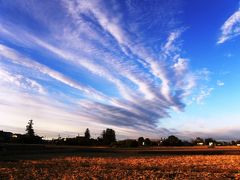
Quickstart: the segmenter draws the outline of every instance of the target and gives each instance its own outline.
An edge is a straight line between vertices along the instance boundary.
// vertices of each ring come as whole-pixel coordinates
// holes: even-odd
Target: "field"
[[[20,156],[12,156],[12,158],[6,159],[2,159],[0,162],[0,179],[69,179],[240,179],[240,162],[239,149],[232,147],[222,147],[211,149],[205,147],[173,148],[155,148],[133,149],[119,149],[115,150],[111,148],[76,148],[76,151],[70,150],[67,147],[61,148],[68,149],[68,153],[60,152],[59,148],[57,153],[46,154],[42,156]],[[181,153],[185,152],[185,155],[176,155],[178,151]],[[191,155],[194,150],[197,155]],[[202,155],[207,152],[212,155]]]

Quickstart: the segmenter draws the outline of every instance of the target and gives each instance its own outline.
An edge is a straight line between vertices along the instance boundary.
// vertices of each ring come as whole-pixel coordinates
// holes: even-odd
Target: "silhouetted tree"
[[[231,141],[231,145],[236,145],[238,143],[235,141]]]
[[[215,140],[211,138],[206,138],[205,140],[205,144],[208,145],[209,145],[210,142],[214,144],[216,143],[216,140]]]
[[[85,137],[86,139],[90,139],[91,136],[90,133],[89,129],[87,128],[85,132]]]
[[[170,136],[166,139],[164,140],[162,144],[166,146],[177,146],[182,145],[182,141],[175,136],[172,135]]]
[[[145,141],[144,141],[146,146],[151,146],[151,142],[152,143],[150,139],[148,138],[146,138]]]
[[[104,146],[105,145],[110,145],[112,143],[116,142],[116,138],[115,131],[112,129],[108,129],[108,128],[102,132],[102,137]]]
[[[141,146],[142,146],[144,142],[144,138],[143,137],[139,137],[138,140],[138,145]]]
[[[26,131],[28,132],[25,134],[32,137],[36,135],[35,134],[33,127],[33,120],[29,120],[29,121],[26,127]]]
[[[103,139],[102,134],[101,136],[97,138],[98,145],[103,145]]]
[[[42,137],[41,137],[37,135],[36,136],[33,128],[33,120],[29,120],[29,121],[26,127],[26,134],[22,135],[19,135],[16,140],[16,142],[23,143],[29,143],[27,144],[35,143],[33,144],[39,143],[43,143]]]
[[[9,132],[0,131],[0,142],[10,142],[12,138],[13,133]]]

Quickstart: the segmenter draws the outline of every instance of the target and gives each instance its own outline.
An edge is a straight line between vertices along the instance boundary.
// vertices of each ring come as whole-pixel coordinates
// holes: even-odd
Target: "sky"
[[[98,137],[103,129],[110,128],[115,129],[118,139],[144,137],[156,138],[165,137],[172,134],[187,139],[199,136],[204,137],[211,137],[221,140],[240,139],[240,83],[240,4],[238,0],[197,0],[193,1],[181,0],[108,0],[55,0],[49,1],[25,0],[0,1],[0,130],[24,133],[26,125],[29,119],[33,119],[35,132],[39,135],[45,137],[70,137],[83,134],[86,128],[90,128],[91,136]]]

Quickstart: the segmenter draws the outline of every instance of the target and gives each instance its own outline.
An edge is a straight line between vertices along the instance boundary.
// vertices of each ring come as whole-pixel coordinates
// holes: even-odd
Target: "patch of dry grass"
[[[0,162],[0,179],[64,179],[68,180],[73,179],[160,179],[158,178],[166,179],[240,179],[240,156],[236,155],[225,155],[207,156],[199,155],[197,156],[162,156],[140,157],[119,157],[115,158],[111,157],[71,157],[59,158],[48,160],[28,160],[16,162]]]

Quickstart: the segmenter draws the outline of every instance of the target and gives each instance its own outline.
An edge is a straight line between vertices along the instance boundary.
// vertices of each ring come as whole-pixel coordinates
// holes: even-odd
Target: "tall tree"
[[[91,136],[90,133],[89,129],[87,128],[85,132],[85,137],[86,139],[90,139]]]
[[[104,130],[102,134],[103,142],[105,145],[109,145],[114,142],[116,142],[116,138],[115,131],[112,129],[110,129],[106,128],[108,129]]]
[[[146,138],[145,141],[144,141],[146,146],[150,146],[152,142],[151,141],[149,138]]]
[[[29,136],[35,136],[35,133],[33,127],[33,120],[29,120],[29,121],[26,127],[26,132],[28,133],[25,133]]]
[[[138,144],[139,146],[143,146],[144,144],[144,138],[143,137],[139,137],[138,140]]]
[[[163,141],[163,145],[168,146],[177,146],[182,145],[182,141],[175,136],[173,135],[170,136],[166,139]]]

